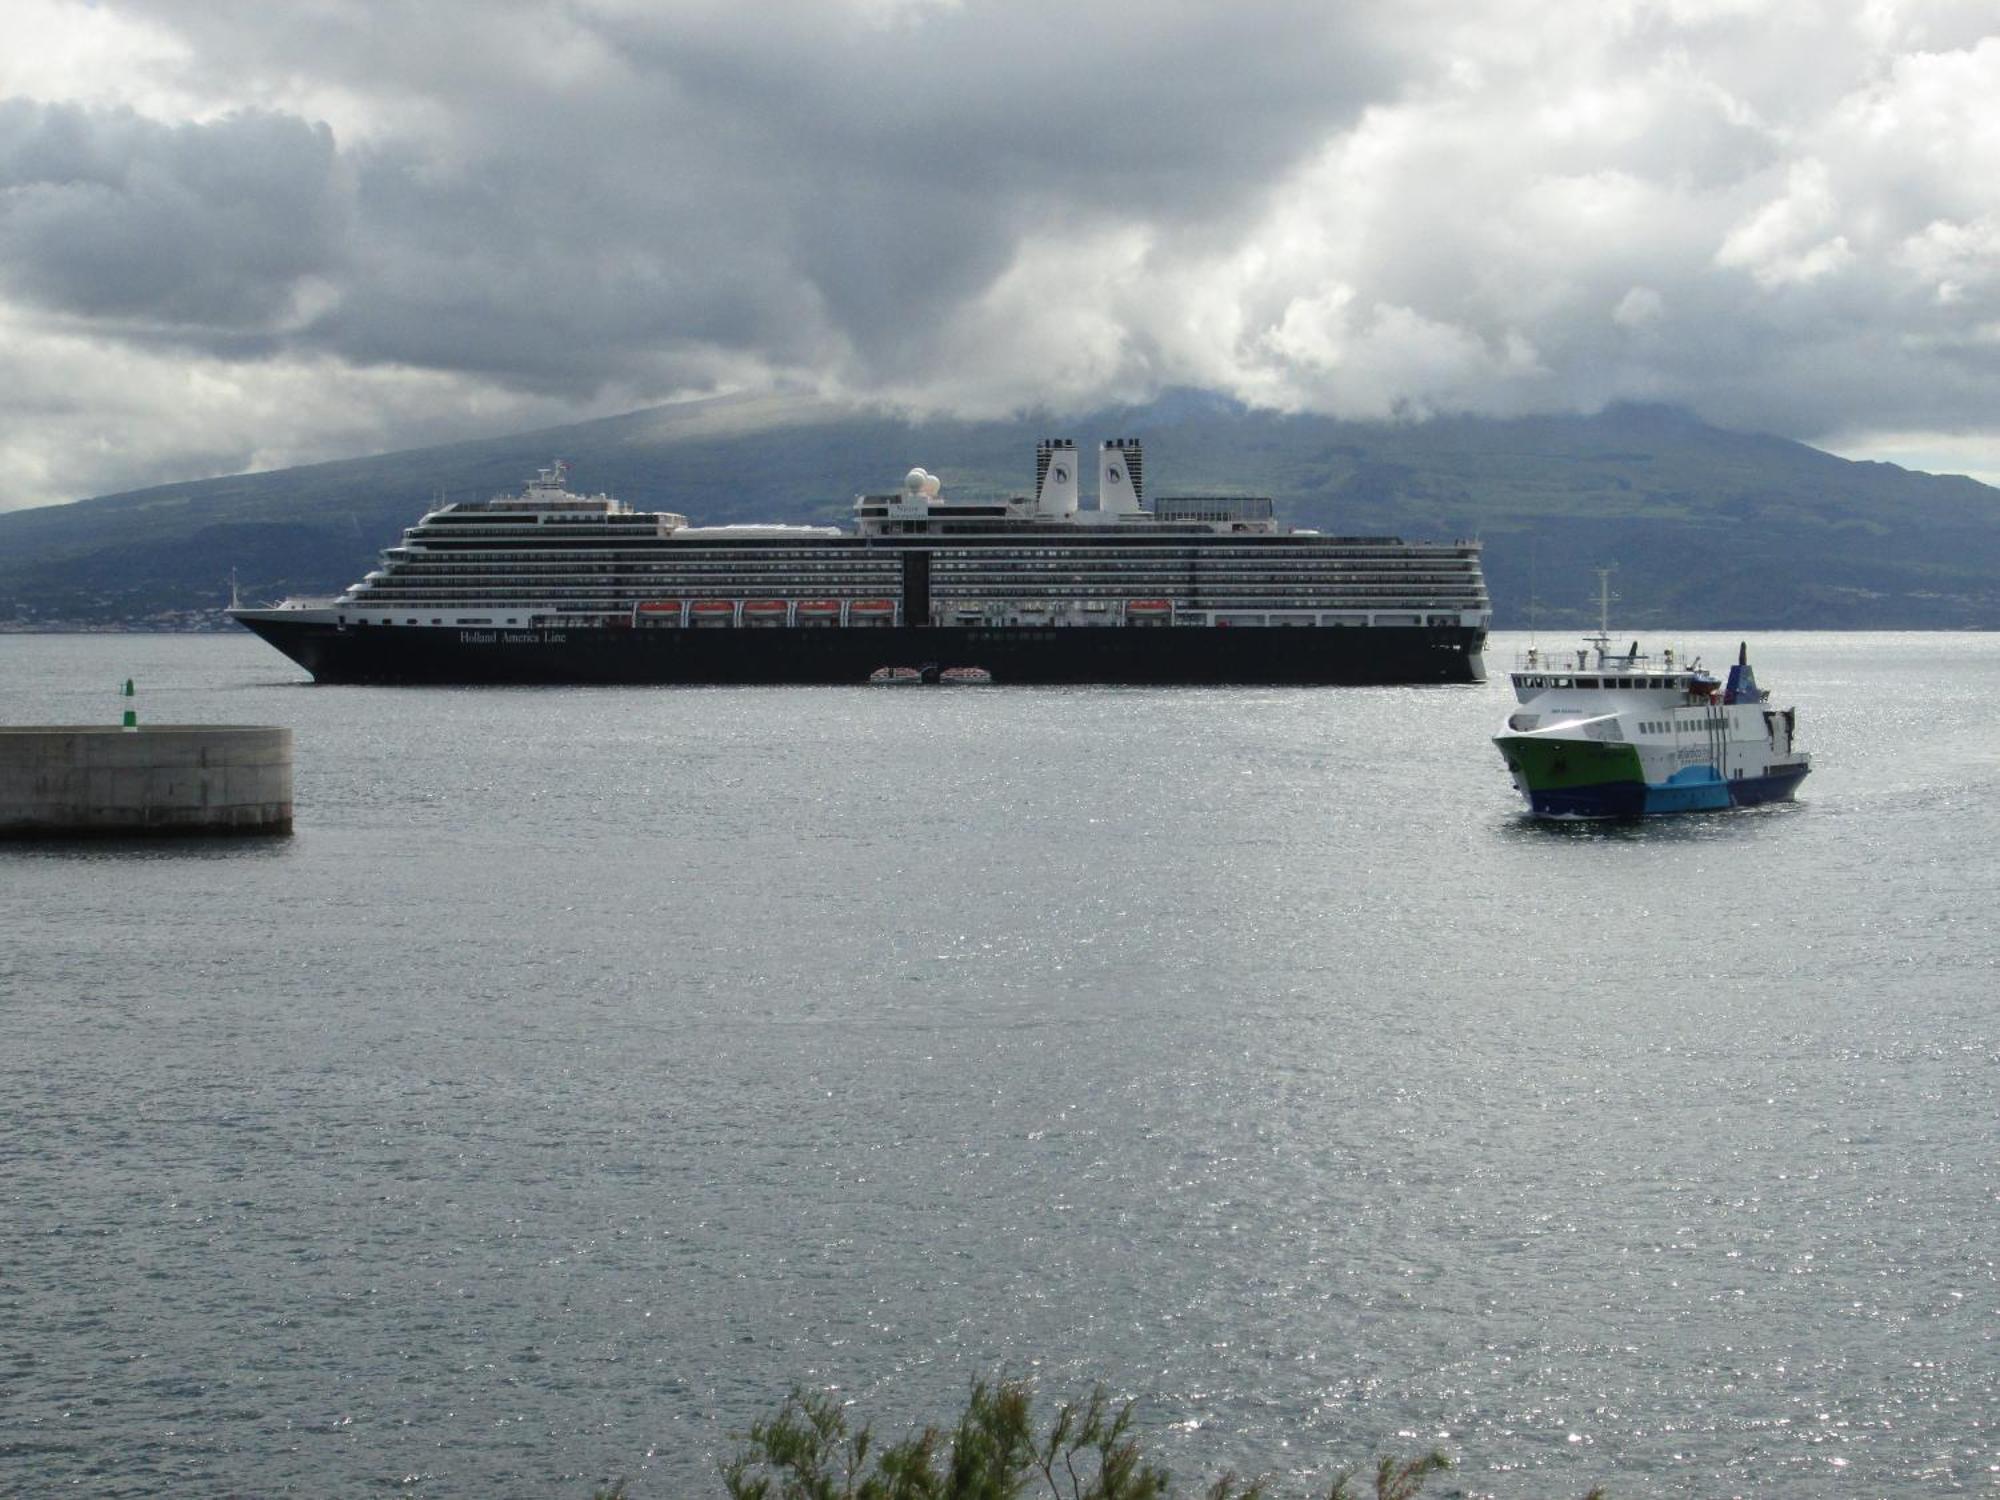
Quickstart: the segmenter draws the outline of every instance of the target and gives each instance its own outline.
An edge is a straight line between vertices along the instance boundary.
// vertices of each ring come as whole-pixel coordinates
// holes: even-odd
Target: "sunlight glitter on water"
[[[2000,1391],[1984,1333],[1993,1305],[1996,901],[1990,746],[2000,742],[2000,643],[1989,637],[1795,636],[1758,642],[1760,676],[1800,712],[1818,766],[1795,808],[1643,826],[1550,831],[1525,819],[1487,738],[1506,705],[1502,688],[1378,692],[379,691],[301,687],[247,639],[12,638],[0,666],[11,717],[76,718],[89,683],[134,673],[185,717],[293,724],[298,737],[297,836],[265,846],[0,852],[6,1188],[0,1262],[15,1269],[0,1488],[34,1490],[111,1473],[120,1489],[588,1493],[560,1476],[630,1476],[635,1494],[713,1493],[713,1458],[801,1378],[840,1387],[885,1431],[946,1414],[976,1373],[1032,1372],[1050,1401],[1102,1382],[1138,1398],[1149,1447],[1190,1477],[1278,1466],[1304,1477],[1443,1441],[1499,1500],[1609,1486],[1616,1495],[1885,1493],[1986,1484]],[[1925,729],[1885,728],[1914,699]]]

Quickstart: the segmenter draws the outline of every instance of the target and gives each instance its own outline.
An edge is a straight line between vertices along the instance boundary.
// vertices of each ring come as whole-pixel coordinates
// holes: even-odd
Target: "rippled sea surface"
[[[1995,1493],[2000,1470],[2000,636],[1796,634],[1752,641],[1762,680],[1799,713],[1816,765],[1797,806],[1616,828],[1526,823],[1491,744],[1507,690],[412,690],[315,687],[250,637],[0,637],[0,721],[113,721],[129,675],[144,719],[293,725],[298,832],[286,841],[170,846],[0,846],[0,1493],[578,1495],[623,1475],[634,1497],[719,1495],[715,1462],[795,1384],[838,1392],[886,1433],[953,1414],[975,1375],[1032,1376],[1046,1405],[1099,1383],[1138,1400],[1145,1447],[1197,1490],[1222,1470],[1279,1472],[1289,1495],[1376,1454],[1444,1447],[1461,1467],[1437,1492],[1500,1497]],[[1735,640],[1686,639],[1716,661]]]

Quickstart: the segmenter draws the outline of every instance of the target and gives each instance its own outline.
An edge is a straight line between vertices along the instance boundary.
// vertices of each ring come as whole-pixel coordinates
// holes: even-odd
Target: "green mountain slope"
[[[571,462],[573,486],[710,521],[843,521],[854,492],[890,488],[915,463],[944,474],[950,492],[970,497],[1019,493],[1032,482],[1033,442],[1044,434],[1074,435],[1087,452],[1101,436],[1142,436],[1151,493],[1270,493],[1293,522],[1343,534],[1484,538],[1499,624],[1524,625],[1537,595],[1539,623],[1552,628],[1587,619],[1595,566],[1616,562],[1619,628],[2000,628],[2000,492],[1974,482],[1843,460],[1790,441],[1718,430],[1670,409],[1622,406],[1595,416],[1371,425],[1253,412],[1199,393],[1173,393],[1145,407],[992,422],[920,421],[802,400],[724,399],[493,439],[266,473],[179,484],[0,516],[0,628],[212,620],[236,571],[245,599],[332,592],[354,580],[432,503],[510,490],[558,455]]]

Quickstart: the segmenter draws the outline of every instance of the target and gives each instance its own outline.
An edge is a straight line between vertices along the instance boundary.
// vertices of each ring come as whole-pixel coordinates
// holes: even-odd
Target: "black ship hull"
[[[467,685],[506,684],[863,684],[877,667],[984,667],[1000,685],[1370,685],[1483,682],[1484,629],[1470,626],[1124,627],[625,628],[596,626],[514,629],[347,625],[264,616],[240,621],[323,683]]]

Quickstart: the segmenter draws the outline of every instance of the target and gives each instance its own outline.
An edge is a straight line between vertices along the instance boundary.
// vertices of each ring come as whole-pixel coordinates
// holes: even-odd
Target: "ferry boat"
[[[1810,756],[1797,748],[1797,710],[1775,708],[1757,683],[1743,643],[1725,682],[1703,669],[1699,661],[1676,662],[1670,648],[1658,662],[1640,653],[1637,640],[1624,652],[1614,652],[1606,621],[1608,602],[1603,590],[1599,629],[1572,653],[1529,651],[1509,676],[1518,706],[1494,741],[1532,815],[1547,818],[1607,819],[1710,810],[1790,800],[1810,769]]]
[[[863,683],[882,662],[979,664],[1001,683],[1322,684],[1481,682],[1490,610],[1478,542],[1408,543],[1393,537],[1324,535],[1279,524],[1267,496],[1147,497],[1140,441],[1124,437],[1101,443],[1095,508],[1080,503],[1076,442],[1050,438],[1037,445],[1034,493],[997,502],[948,500],[937,477],[913,468],[897,492],[856,497],[853,529],[798,524],[694,526],[681,513],[635,511],[609,496],[573,494],[560,461],[515,494],[433,509],[381,555],[381,565],[335,599],[230,610],[232,616],[325,683]]]

